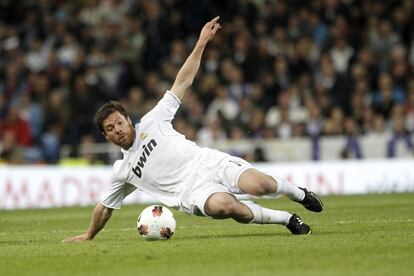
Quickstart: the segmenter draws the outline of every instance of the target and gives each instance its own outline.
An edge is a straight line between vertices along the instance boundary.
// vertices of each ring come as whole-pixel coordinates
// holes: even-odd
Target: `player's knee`
[[[206,213],[211,216],[217,218],[228,218],[233,216],[237,211],[239,207],[239,203],[237,201],[233,196],[229,195],[219,195],[221,196],[216,196],[210,200],[206,210]]]
[[[255,169],[251,169],[244,172],[241,176],[238,184],[241,190],[246,193],[257,196],[261,196],[274,193],[276,192],[277,184],[274,178]]]
[[[232,217],[232,215],[237,213],[238,205],[234,200],[233,201],[229,201],[223,202],[223,204],[219,207],[218,212],[220,216],[227,217]]]
[[[113,209],[106,207],[105,206],[103,213],[103,217],[105,221],[106,221],[110,219],[112,215]]]
[[[258,184],[256,190],[256,195],[260,196],[275,193],[276,191],[277,184],[276,182],[271,176],[265,175],[258,180]]]

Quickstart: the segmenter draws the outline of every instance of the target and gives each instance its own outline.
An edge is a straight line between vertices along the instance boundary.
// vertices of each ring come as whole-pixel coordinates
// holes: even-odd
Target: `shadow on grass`
[[[253,233],[251,234],[220,234],[200,235],[179,236],[174,237],[174,240],[186,240],[186,241],[190,240],[211,239],[233,239],[246,238],[267,237],[276,237],[274,236],[283,237],[292,236],[291,234],[287,233]]]
[[[247,238],[270,237],[288,238],[305,237],[313,237],[328,236],[347,235],[351,234],[360,233],[353,230],[342,229],[341,231],[336,230],[332,230],[314,231],[309,235],[294,235],[288,232],[263,233],[251,233],[245,234],[241,233],[237,234],[200,234],[180,236],[174,236],[173,240],[188,240],[211,239],[232,239]]]

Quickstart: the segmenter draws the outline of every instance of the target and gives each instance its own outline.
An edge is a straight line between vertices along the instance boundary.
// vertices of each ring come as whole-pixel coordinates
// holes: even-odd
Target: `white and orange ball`
[[[153,205],[144,209],[138,217],[137,222],[137,229],[143,239],[148,240],[163,240],[170,239],[175,231],[176,226],[176,222],[173,214],[167,207],[159,205]]]

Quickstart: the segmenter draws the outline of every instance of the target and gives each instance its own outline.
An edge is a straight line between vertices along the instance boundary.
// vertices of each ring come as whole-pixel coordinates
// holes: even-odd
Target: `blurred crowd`
[[[187,94],[174,122],[176,129],[185,134],[187,138],[206,145],[220,139],[278,138],[307,137],[314,140],[324,136],[341,135],[354,138],[363,135],[391,134],[396,139],[404,139],[409,149],[413,149],[411,134],[414,130],[414,2],[410,0],[391,1],[371,0],[364,1],[340,0],[229,0],[223,1],[193,0],[27,0],[23,1],[0,1],[0,159],[7,163],[59,163],[63,144],[70,147],[70,156],[77,157],[82,146],[104,141],[93,122],[94,113],[101,104],[109,100],[117,100],[124,104],[134,122],[154,106],[157,101],[171,85],[178,70],[190,52],[204,23],[219,14],[222,28],[206,49],[201,66],[191,89]],[[90,155],[88,163],[105,162],[105,157]]]

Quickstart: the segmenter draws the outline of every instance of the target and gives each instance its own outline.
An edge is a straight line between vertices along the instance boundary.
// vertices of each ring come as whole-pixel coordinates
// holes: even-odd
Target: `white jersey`
[[[112,184],[107,193],[103,196],[102,204],[110,208],[119,209],[123,199],[137,188],[147,193],[155,198],[165,205],[176,208],[180,208],[180,199],[183,191],[190,181],[192,176],[192,172],[196,170],[201,156],[204,152],[213,150],[200,148],[193,142],[188,140],[181,134],[174,130],[171,123],[181,103],[179,99],[171,92],[167,91],[164,96],[152,110],[145,115],[135,127],[136,133],[136,138],[132,147],[127,150],[122,150],[124,156],[122,160],[117,160],[114,165],[111,180]]]

